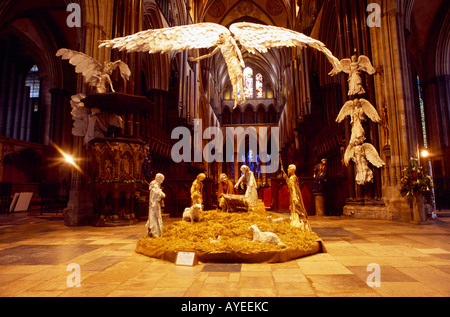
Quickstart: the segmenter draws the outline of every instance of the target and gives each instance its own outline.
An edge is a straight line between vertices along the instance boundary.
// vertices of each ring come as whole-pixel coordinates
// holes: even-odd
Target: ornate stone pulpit
[[[139,189],[148,187],[142,171],[142,166],[146,153],[146,143],[141,136],[141,127],[150,116],[152,104],[146,97],[129,95],[118,93],[108,93],[87,96],[83,101],[87,107],[98,108],[102,114],[110,114],[118,116],[122,119],[123,125],[121,129],[108,129],[104,136],[92,139],[88,144],[89,178],[89,185],[92,190],[94,202],[94,210],[97,226],[109,226],[124,225],[137,222],[136,213],[137,198]]]

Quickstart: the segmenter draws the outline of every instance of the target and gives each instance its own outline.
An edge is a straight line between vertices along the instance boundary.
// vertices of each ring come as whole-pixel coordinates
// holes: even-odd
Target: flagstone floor
[[[450,218],[441,217],[423,225],[377,220],[364,220],[341,217],[310,217],[310,222],[315,232],[323,239],[327,252],[277,264],[212,264],[200,263],[192,267],[178,266],[173,263],[151,258],[134,252],[137,240],[145,234],[144,223],[123,227],[108,228],[87,226],[77,227],[66,227],[61,217],[48,215],[34,216],[24,214],[0,215],[0,297],[123,297],[295,297],[299,296],[330,297],[373,296],[392,297],[450,297]],[[79,265],[80,287],[71,287],[74,280],[70,276],[75,272],[70,264]],[[370,287],[367,283],[377,281],[381,284]]]

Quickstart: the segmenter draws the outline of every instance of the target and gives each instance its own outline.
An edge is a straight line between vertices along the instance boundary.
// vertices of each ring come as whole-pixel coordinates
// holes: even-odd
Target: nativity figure
[[[234,187],[232,182],[228,179],[227,174],[223,173],[219,175],[218,190],[217,198],[218,200],[218,206],[223,210],[225,209],[226,205],[225,198],[224,200],[223,194],[232,195],[234,195]]]
[[[207,177],[204,173],[200,173],[196,178],[192,184],[190,192],[191,194],[191,206],[193,206],[198,204],[202,206],[203,209],[203,185],[202,181]]]
[[[161,237],[162,235],[163,224],[161,210],[161,200],[166,197],[160,186],[164,180],[164,175],[159,173],[158,173],[153,181],[149,184],[149,210],[148,219],[146,224],[148,235],[151,237]]]
[[[282,163],[280,161],[282,174],[286,181],[287,186],[290,194],[290,206],[289,206],[291,217],[290,221],[291,226],[299,228],[303,231],[312,231],[311,227],[307,219],[307,212],[303,202],[303,200],[297,176],[295,174],[296,166],[292,164],[288,166],[288,174],[285,173]]]
[[[258,200],[257,185],[256,180],[253,173],[249,168],[248,166],[242,164],[241,169],[242,175],[237,182],[235,186],[236,190],[242,182],[245,182],[247,187],[244,196],[245,199],[248,203],[248,207],[251,208],[256,208],[258,205]]]

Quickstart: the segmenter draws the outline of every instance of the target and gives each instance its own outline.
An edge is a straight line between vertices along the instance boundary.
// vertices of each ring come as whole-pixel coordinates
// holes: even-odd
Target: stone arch
[[[268,112],[267,116],[268,118],[268,123],[277,123],[277,113],[272,103],[268,108]]]
[[[244,112],[244,118],[243,123],[247,124],[251,124],[255,123],[254,116],[254,112],[253,108],[250,104],[246,106]]]
[[[230,107],[225,106],[223,109],[222,116],[222,124],[231,124],[231,112],[229,108]]]
[[[261,105],[258,105],[256,113],[256,123],[262,124],[260,123],[266,123],[267,121],[266,110],[263,104],[259,104]]]
[[[242,123],[241,116],[241,111],[240,107],[236,107],[232,112],[232,124],[240,124]]]

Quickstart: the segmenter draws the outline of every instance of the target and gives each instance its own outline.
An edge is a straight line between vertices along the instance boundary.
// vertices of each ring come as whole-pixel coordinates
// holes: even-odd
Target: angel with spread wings
[[[324,53],[333,66],[335,74],[341,71],[341,65],[338,59],[327,49],[323,43],[298,32],[279,27],[244,22],[231,24],[229,31],[225,26],[213,23],[202,23],[158,29],[150,29],[128,36],[102,41],[99,47],[107,47],[134,52],[164,53],[174,51],[216,47],[211,53],[191,60],[199,60],[210,57],[220,50],[227,65],[229,77],[233,88],[234,108],[245,100],[243,88],[243,71],[245,64],[236,40],[250,53],[256,54],[256,50],[264,54],[270,47],[301,47],[309,46]]]
[[[365,91],[362,85],[361,72],[362,71],[366,72],[371,75],[376,74],[376,69],[372,65],[368,57],[363,55],[357,57],[357,55],[352,55],[351,59],[347,58],[340,61],[341,69],[337,68],[333,69],[329,74],[333,76],[343,71],[344,72],[349,75],[348,81],[349,85],[349,89],[348,96],[361,95],[365,93]]]
[[[355,163],[356,175],[355,180],[358,185],[364,185],[373,181],[373,173],[369,166],[369,162],[376,167],[379,168],[383,167],[385,164],[383,160],[379,156],[377,151],[373,145],[369,143],[365,143],[360,139],[355,139],[350,143],[345,152],[344,157],[344,162],[347,167],[351,159]]]
[[[102,64],[95,59],[83,53],[64,48],[57,50],[56,56],[60,56],[64,60],[69,60],[69,63],[75,66],[75,72],[83,75],[86,83],[95,88],[97,93],[104,93],[108,92],[108,85],[113,93],[115,91],[110,77],[115,69],[119,68],[121,77],[125,80],[129,80],[131,72],[127,64],[119,60],[115,62],[105,62]]]
[[[357,139],[365,140],[365,133],[362,124],[366,119],[365,116],[369,117],[373,121],[377,123],[381,123],[381,119],[377,111],[373,105],[365,99],[361,98],[347,101],[344,105],[340,111],[336,120],[339,123],[343,121],[345,117],[350,116],[351,120],[350,122],[352,127],[350,141]]]
[[[84,137],[84,143],[86,144],[96,138],[104,138],[113,128],[120,130],[123,128],[123,121],[121,117],[117,115],[108,113],[101,113],[99,109],[95,108],[89,108],[84,105],[83,100],[87,95],[81,93],[71,96],[70,104],[72,108],[71,113],[73,121],[72,134],[76,136]]]

